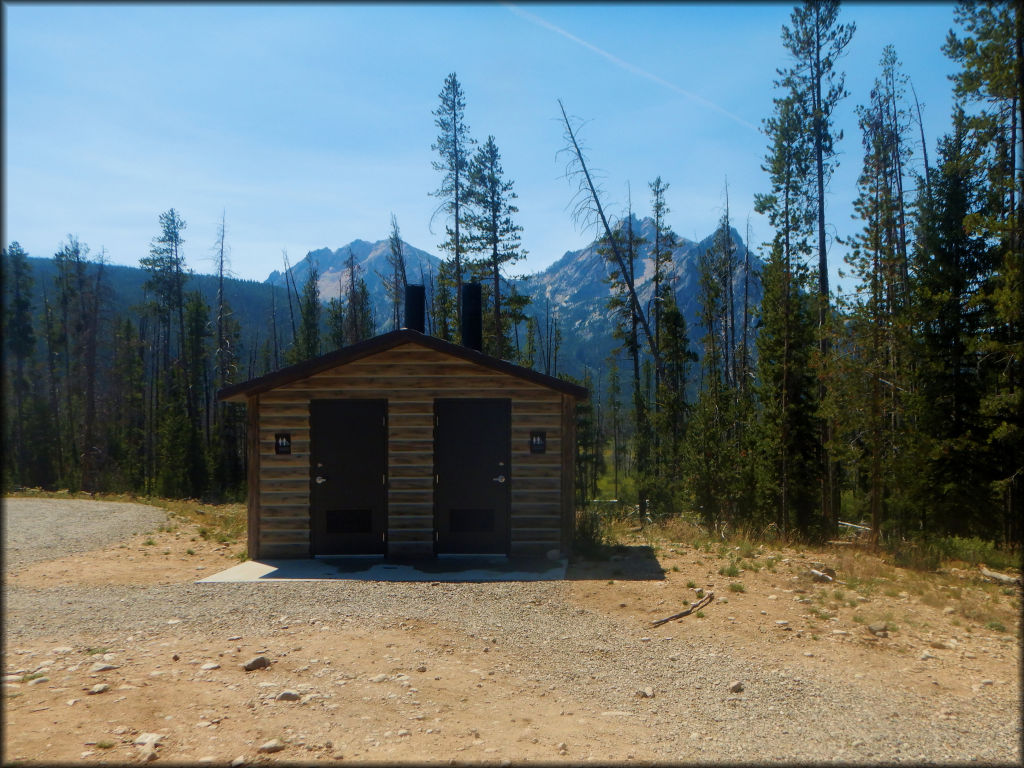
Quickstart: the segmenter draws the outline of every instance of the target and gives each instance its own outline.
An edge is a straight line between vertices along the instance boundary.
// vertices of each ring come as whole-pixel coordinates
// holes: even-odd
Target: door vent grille
[[[450,512],[450,533],[490,533],[495,531],[495,509],[470,508],[466,509],[453,508]]]
[[[373,520],[372,509],[357,508],[359,509],[341,509],[327,510],[325,514],[326,533],[331,534],[358,533],[373,533]]]

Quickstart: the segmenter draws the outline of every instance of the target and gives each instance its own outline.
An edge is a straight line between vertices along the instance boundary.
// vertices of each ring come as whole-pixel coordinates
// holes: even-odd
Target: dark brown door
[[[387,441],[387,400],[313,400],[310,404],[311,433],[310,470],[311,551],[315,555],[352,554],[382,554],[386,552],[387,512],[386,501]]]
[[[437,553],[508,554],[510,535],[510,399],[437,399],[435,403],[435,514],[436,548]]]

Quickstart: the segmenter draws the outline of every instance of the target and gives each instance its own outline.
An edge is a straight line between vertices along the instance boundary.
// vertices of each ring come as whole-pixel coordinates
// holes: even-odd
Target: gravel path
[[[4,563],[7,569],[15,569],[37,562],[101,548],[128,536],[153,530],[168,519],[167,511],[159,508],[131,503],[52,499],[6,498],[2,501]]]
[[[512,663],[511,675],[583,706],[630,712],[644,725],[643,748],[671,762],[808,761],[875,762],[881,761],[1015,763],[1020,759],[1020,716],[998,699],[973,698],[969,706],[939,691],[926,697],[898,684],[881,690],[841,674],[842,669],[814,674],[789,663],[784,649],[750,649],[724,633],[677,639],[670,628],[653,630],[572,604],[567,582],[440,584],[333,581],[297,583],[196,583],[150,586],[5,588],[5,639],[7,646],[70,634],[161,637],[172,623],[174,632],[219,637],[265,633],[286,625],[347,626],[370,632],[412,620],[451,627],[453,636],[495,637]],[[60,514],[41,514],[40,502],[15,500],[4,505],[15,513],[7,519],[5,543],[14,542],[16,556],[41,558],[55,550],[47,537],[63,531],[59,546],[74,551],[109,543],[116,530],[126,535],[163,521],[164,512],[134,505],[57,502]],[[745,683],[741,695],[729,691],[732,681]],[[638,697],[637,692],[650,688],[654,698]]]

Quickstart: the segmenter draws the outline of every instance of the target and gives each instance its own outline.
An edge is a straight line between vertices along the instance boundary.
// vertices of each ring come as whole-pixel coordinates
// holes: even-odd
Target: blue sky
[[[636,214],[649,212],[649,182],[659,175],[668,182],[669,222],[680,235],[697,240],[712,232],[722,211],[727,177],[734,224],[742,233],[750,213],[753,245],[771,237],[766,219],[753,213],[753,194],[769,189],[761,166],[767,141],[758,128],[771,109],[775,69],[788,63],[778,35],[793,5],[760,3],[444,5],[359,4],[95,5],[4,3],[4,242],[18,240],[31,255],[49,257],[71,233],[116,264],[137,265],[157,233],[159,213],[173,206],[188,221],[185,250],[189,266],[209,273],[217,221],[224,210],[234,274],[259,281],[281,266],[283,248],[294,263],[312,249],[386,238],[392,211],[407,242],[436,254],[445,227],[431,193],[439,184],[430,147],[437,134],[432,115],[446,74],[456,71],[466,94],[466,119],[476,139],[493,134],[517,193],[527,259],[517,271],[537,271],[595,236],[572,222],[568,205],[574,189],[565,178],[557,98],[586,122],[581,132],[613,213],[624,214],[629,185]],[[842,63],[850,95],[835,115],[846,132],[827,203],[834,233],[848,236],[862,151],[853,108],[866,100],[884,44],[894,44],[923,104],[929,159],[934,162],[936,141],[949,125],[952,65],[940,50],[953,21],[953,4],[849,4],[840,16],[858,29]],[[829,256],[835,273],[843,248],[833,244]]]

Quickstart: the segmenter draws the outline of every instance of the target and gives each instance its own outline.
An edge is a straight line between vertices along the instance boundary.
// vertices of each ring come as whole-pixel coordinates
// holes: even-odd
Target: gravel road
[[[131,503],[51,499],[5,498],[2,503],[4,560],[6,569],[15,569],[37,562],[101,548],[128,536],[153,530],[168,519],[167,511],[159,508]]]
[[[784,649],[760,650],[742,647],[725,633],[680,639],[668,628],[653,630],[572,604],[568,582],[436,584],[340,581],[303,583],[230,583],[5,589],[6,645],[70,633],[160,636],[172,622],[176,632],[206,633],[212,638],[269,631],[281,625],[324,625],[393,628],[408,620],[446,625],[469,637],[496,637],[512,657],[520,679],[586,706],[632,713],[646,728],[642,751],[672,762],[807,761],[877,762],[881,761],[1015,763],[1020,759],[1020,715],[997,699],[974,699],[968,707],[940,693],[925,696],[900,685],[878,688],[833,671],[812,674],[790,662]],[[22,563],[52,555],[59,548],[74,552],[162,522],[165,512],[135,505],[7,500],[5,542]],[[730,692],[732,681],[744,681],[743,693]],[[652,698],[636,695],[649,688]]]

